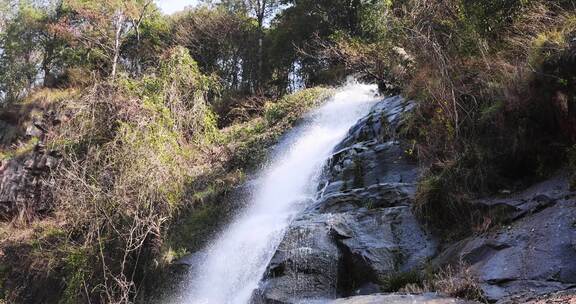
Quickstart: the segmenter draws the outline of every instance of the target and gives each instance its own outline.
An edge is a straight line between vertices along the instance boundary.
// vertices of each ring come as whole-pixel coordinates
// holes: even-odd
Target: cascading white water
[[[377,101],[376,86],[353,83],[342,88],[325,104],[311,113],[304,125],[294,131],[284,141],[278,154],[261,174],[258,185],[247,207],[207,250],[205,259],[200,262],[192,276],[184,298],[184,304],[246,304],[254,291],[293,217],[304,209],[306,205],[315,195],[318,177],[325,162],[334,148],[346,135],[350,127],[368,113],[373,104]]]

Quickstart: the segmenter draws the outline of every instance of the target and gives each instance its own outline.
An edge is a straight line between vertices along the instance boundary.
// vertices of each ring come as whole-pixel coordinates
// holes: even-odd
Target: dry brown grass
[[[448,266],[435,274],[428,280],[424,280],[422,284],[419,285],[413,284],[408,285],[401,290],[401,292],[413,293],[438,292],[452,297],[480,301],[485,302],[484,298],[477,279],[469,267],[463,263],[460,263],[455,266]]]
[[[563,63],[556,58],[569,50],[568,39],[574,35],[574,12],[561,7],[553,1],[535,1],[520,8],[498,32],[487,35],[472,29],[460,16],[456,2],[441,2],[415,0],[397,13],[406,29],[404,37],[399,41],[416,60],[415,69],[403,86],[406,95],[420,101],[402,132],[415,141],[415,150],[420,160],[429,170],[421,185],[416,206],[420,217],[439,230],[452,231],[462,228],[467,231],[477,223],[472,210],[467,210],[467,198],[492,192],[521,183],[529,183],[555,170],[563,161],[565,154],[563,149],[570,145],[570,133],[575,123],[567,117],[568,110],[558,108],[558,104],[564,104],[573,91],[556,84],[560,82],[570,83],[573,76],[560,74],[553,69]],[[463,227],[446,227],[446,218],[458,218]]]

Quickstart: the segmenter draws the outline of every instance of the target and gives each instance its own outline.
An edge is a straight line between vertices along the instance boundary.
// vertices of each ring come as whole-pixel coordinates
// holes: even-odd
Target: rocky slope
[[[35,120],[27,127],[24,138],[27,142],[13,157],[6,159],[0,158],[0,220],[14,220],[21,222],[30,221],[30,217],[47,213],[53,210],[50,186],[47,181],[50,171],[57,166],[59,159],[57,152],[47,150],[44,140],[51,128],[59,124],[60,120],[51,111],[45,113],[41,119]],[[2,136],[6,136],[12,126],[0,120],[0,130],[0,143],[4,142]]]
[[[460,303],[453,299],[436,300],[428,298],[403,298],[399,295],[374,295],[397,290],[414,276],[421,276],[426,268],[441,269],[451,265],[466,265],[478,282],[478,286],[487,301],[503,303],[522,303],[532,298],[576,287],[576,193],[570,191],[567,174],[563,174],[516,194],[507,197],[479,200],[473,205],[489,221],[493,218],[504,225],[496,225],[487,231],[453,244],[442,244],[416,220],[411,208],[418,172],[417,165],[406,156],[395,132],[401,123],[399,114],[411,106],[398,96],[379,103],[370,114],[351,129],[348,137],[338,146],[325,168],[318,190],[317,200],[293,222],[268,267],[267,272],[253,298],[253,303],[298,303],[304,299],[333,299],[361,295],[373,295],[339,300],[333,303],[430,303]]]
[[[540,296],[561,290],[565,290],[576,287],[576,193],[569,189],[568,175],[562,173],[551,179],[533,186],[526,190],[506,198],[488,199],[476,202],[481,208],[497,212],[505,224],[480,235],[471,237],[449,246],[434,261],[438,266],[460,260],[469,265],[478,278],[486,299],[492,302],[516,302],[528,296]]]

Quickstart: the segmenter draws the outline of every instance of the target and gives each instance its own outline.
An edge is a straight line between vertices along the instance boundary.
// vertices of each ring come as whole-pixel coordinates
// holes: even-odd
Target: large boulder
[[[518,194],[505,198],[487,199],[476,203],[485,207],[489,206],[496,209],[506,224],[486,233],[466,239],[450,246],[434,260],[437,265],[443,265],[461,261],[468,265],[478,278],[480,286],[487,300],[493,302],[499,301],[515,303],[515,297],[537,296],[568,289],[576,286],[576,193],[569,191],[568,179],[564,173],[557,177],[536,185]]]
[[[361,208],[353,212],[310,214],[304,215],[293,223],[269,265],[268,272],[258,293],[261,303],[296,303],[299,299],[334,298],[359,294],[368,294],[382,291],[397,277],[420,269],[426,260],[433,256],[436,251],[435,241],[419,226],[407,205],[389,208],[378,208],[372,210]]]

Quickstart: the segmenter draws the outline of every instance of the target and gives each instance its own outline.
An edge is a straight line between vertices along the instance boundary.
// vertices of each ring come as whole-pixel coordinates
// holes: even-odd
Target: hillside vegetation
[[[419,161],[424,170],[414,208],[420,218],[444,238],[453,240],[487,227],[484,219],[469,203],[483,194],[507,193],[546,176],[560,168],[568,168],[576,180],[576,2],[569,0],[522,0],[500,1],[468,0],[263,0],[207,1],[171,16],[163,15],[152,0],[11,0],[0,3],[0,268],[0,303],[131,303],[142,300],[143,286],[181,256],[199,249],[236,206],[225,198],[266,159],[268,149],[310,109],[331,95],[331,87],[340,83],[349,75],[378,84],[384,94],[401,94],[415,101],[415,110],[404,117],[401,132],[407,143],[404,151]]]

